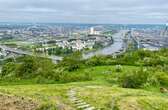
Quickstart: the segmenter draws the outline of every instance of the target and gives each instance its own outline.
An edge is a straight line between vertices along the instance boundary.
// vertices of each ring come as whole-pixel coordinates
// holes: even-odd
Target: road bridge
[[[33,53],[33,52],[24,51],[19,49],[11,48],[4,45],[0,45],[0,48],[4,51],[11,53],[17,54],[18,55],[22,55],[35,56]],[[57,62],[62,60],[62,57],[58,56],[49,56],[41,55],[37,55],[40,57],[44,58],[48,58],[52,60],[53,62]]]

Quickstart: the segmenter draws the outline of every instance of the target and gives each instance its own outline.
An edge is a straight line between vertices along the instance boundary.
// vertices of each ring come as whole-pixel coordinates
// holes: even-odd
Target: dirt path
[[[31,100],[28,100],[22,97],[13,96],[3,95],[5,94],[0,94],[0,110],[34,110],[39,106]]]

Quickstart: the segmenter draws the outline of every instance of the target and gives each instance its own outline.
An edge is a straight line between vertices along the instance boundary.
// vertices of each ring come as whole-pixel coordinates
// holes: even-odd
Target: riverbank
[[[84,59],[87,59],[94,56],[99,55],[111,55],[121,51],[122,50],[124,50],[123,44],[124,46],[123,37],[125,36],[123,36],[125,32],[126,31],[121,31],[113,35],[113,41],[114,43],[109,46],[106,47],[96,51],[88,53],[83,55]]]

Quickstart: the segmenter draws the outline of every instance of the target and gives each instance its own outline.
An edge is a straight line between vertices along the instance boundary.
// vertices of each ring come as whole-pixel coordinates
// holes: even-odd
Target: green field
[[[133,66],[122,66],[122,72],[116,72],[115,68],[117,67],[113,66],[97,66],[95,67],[88,68],[78,69],[80,70],[74,72],[70,72],[71,74],[75,74],[82,73],[88,71],[94,76],[93,80],[89,81],[79,82],[75,82],[60,84],[30,84],[34,82],[32,82],[25,84],[16,85],[9,82],[1,82],[0,91],[1,93],[6,94],[10,94],[18,96],[27,98],[31,98],[33,101],[38,102],[39,106],[42,106],[47,104],[49,105],[51,104],[57,107],[57,106],[61,105],[62,106],[67,110],[72,110],[76,109],[76,108],[73,103],[69,100],[67,93],[72,88],[76,90],[77,92],[77,97],[79,97],[85,101],[92,105],[98,109],[103,110],[111,110],[113,107],[113,110],[167,110],[168,106],[168,94],[163,94],[159,92],[159,88],[137,89],[133,89],[121,88],[118,84],[112,83],[106,80],[106,78],[114,75],[115,74],[123,74],[123,73],[137,70],[141,67]]]

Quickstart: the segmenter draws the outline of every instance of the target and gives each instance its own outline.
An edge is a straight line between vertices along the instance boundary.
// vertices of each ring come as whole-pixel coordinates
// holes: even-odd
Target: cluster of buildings
[[[99,43],[100,44],[103,46],[106,46],[112,43],[112,37],[107,36],[103,35],[103,26],[97,26],[83,25],[59,24],[53,25],[55,24],[3,24],[5,25],[0,25],[0,40],[8,41],[8,39],[12,40],[17,42],[18,41],[24,42],[31,45],[35,45],[40,44],[40,46],[38,46],[37,45],[36,50],[40,51],[44,51],[45,49],[56,48],[56,47],[67,48],[74,50],[72,51],[87,49],[93,49],[95,44]],[[34,46],[29,46],[32,47]]]
[[[108,37],[103,35],[90,35],[90,34],[86,36],[81,36],[79,35],[78,37],[68,38],[61,39],[55,40],[50,41],[40,42],[41,47],[40,46],[38,50],[45,50],[41,48],[56,48],[54,47],[57,46],[59,47],[72,49],[73,51],[87,49],[93,49],[95,44],[98,43],[102,45],[102,46],[106,46],[110,44],[112,44],[112,37]]]
[[[141,47],[142,48],[146,50],[150,50],[152,51],[159,50],[161,48],[167,48],[168,46],[168,24],[166,24],[162,29],[148,30],[134,30],[132,31],[132,35],[137,41],[139,43]]]
[[[67,41],[69,40],[61,41],[61,40],[56,42],[56,44],[58,47],[67,48],[71,48],[75,51],[76,50],[81,50],[85,48],[92,49],[94,44],[95,44],[95,41],[94,40],[90,40],[86,41],[78,39],[72,39],[74,40],[71,40]]]
[[[68,25],[61,24],[57,25],[51,24],[38,24],[34,25],[30,24],[14,24],[12,25],[0,25],[0,41],[1,43],[12,39],[13,43],[15,40],[17,46],[17,41],[26,42],[31,45],[30,48],[33,49],[35,48],[38,51],[43,51],[41,52],[51,49],[55,50],[54,49],[58,47],[62,49],[72,49],[73,51],[87,49],[93,49],[98,45],[105,47],[113,43],[112,33],[113,34],[114,33],[110,27],[110,32],[109,34],[109,30],[103,26],[78,25]],[[134,42],[134,46],[135,45],[139,48],[141,48],[149,50],[157,50],[161,48],[168,47],[168,23],[164,26],[160,27],[152,28],[148,26],[139,26],[144,28],[134,28],[130,27],[132,30],[129,31],[127,35],[127,41],[126,46],[124,43],[124,48],[128,47],[130,43]],[[0,51],[0,57],[4,55],[3,51]],[[117,42],[117,39],[113,41]],[[133,27],[137,27],[136,25]],[[114,30],[117,31],[119,30]]]
[[[68,25],[60,24],[27,24],[3,24],[5,25],[0,25],[0,39],[14,39],[23,41],[32,42],[38,42],[44,40],[49,40],[56,39],[60,37],[68,37],[73,36],[73,33],[84,31],[88,28],[84,26],[81,26]]]

